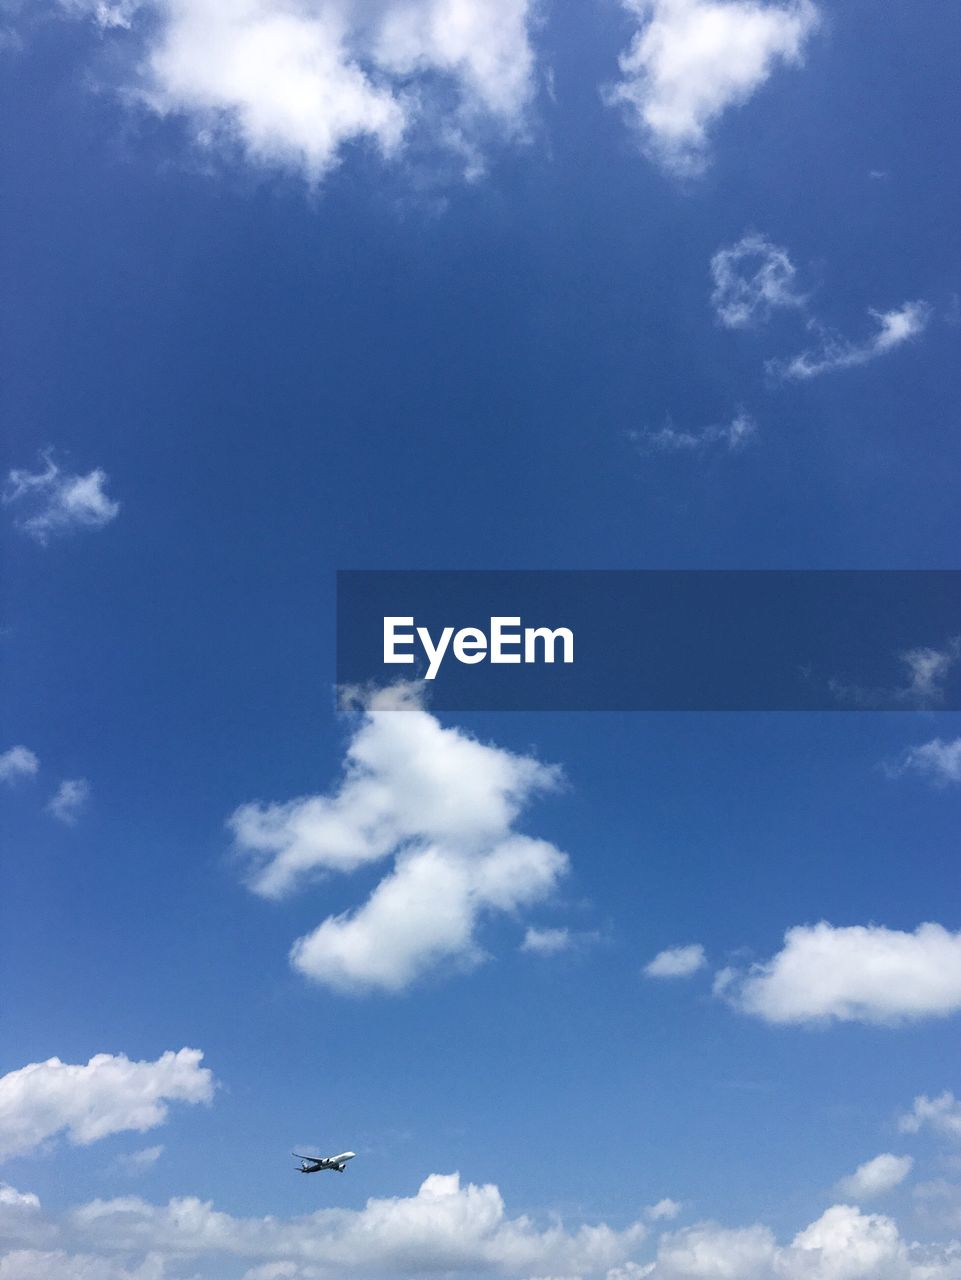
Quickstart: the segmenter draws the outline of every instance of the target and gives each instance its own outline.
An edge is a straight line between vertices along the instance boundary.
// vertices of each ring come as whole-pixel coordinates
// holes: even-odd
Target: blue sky
[[[741,0],[609,0],[591,6],[442,0],[217,4],[210,0],[48,1],[0,6],[4,166],[2,248],[4,677],[0,788],[6,838],[0,1074],[0,1280],[314,1280],[328,1276],[601,1277],[605,1280],[955,1280],[961,1273],[961,1081],[957,1077],[961,963],[956,861],[961,795],[961,717],[949,711],[812,715],[472,714],[334,708],[334,572],[346,568],[957,568],[961,244],[954,207],[961,14],[953,3],[769,3]],[[346,1176],[293,1177],[289,1150],[358,1151]],[[958,674],[949,636],[916,635],[944,667]],[[262,876],[297,866],[272,897]]]

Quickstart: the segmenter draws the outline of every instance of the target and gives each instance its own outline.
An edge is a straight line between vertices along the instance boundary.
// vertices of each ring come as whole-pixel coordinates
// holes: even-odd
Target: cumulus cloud
[[[66,1064],[55,1058],[18,1069],[0,1078],[0,1160],[30,1152],[63,1132],[72,1144],[84,1146],[113,1134],[126,1131],[144,1132],[165,1122],[170,1102],[200,1103],[212,1100],[214,1083],[211,1071],[200,1066],[203,1053],[186,1047],[178,1052],[167,1051],[156,1061],[131,1061],[123,1055],[98,1054],[85,1065]]]
[[[890,1217],[862,1213],[858,1208],[839,1203],[795,1236],[790,1245],[780,1246],[770,1229],[761,1225],[731,1230],[708,1222],[661,1237],[656,1263],[646,1274],[649,1280],[954,1280],[959,1274],[955,1248],[929,1249],[905,1243]]]
[[[348,746],[343,781],[331,795],[306,796],[281,804],[245,804],[228,820],[238,848],[251,860],[250,888],[268,898],[281,898],[322,873],[346,872],[393,857],[393,866],[361,907],[328,918],[292,946],[291,961],[305,975],[336,989],[398,991],[441,962],[472,966],[484,957],[476,933],[483,917],[491,912],[516,912],[549,896],[568,867],[567,856],[550,843],[516,833],[513,824],[530,798],[559,784],[560,770],[481,742],[458,730],[445,728],[421,706],[413,686],[397,686],[371,694],[360,706],[360,722]]]
[[[647,1233],[640,1221],[620,1231],[601,1223],[569,1230],[558,1220],[542,1228],[525,1216],[509,1218],[497,1186],[464,1184],[456,1174],[428,1176],[414,1196],[368,1200],[363,1210],[327,1208],[297,1219],[235,1218],[198,1199],[184,1198],[159,1207],[134,1197],[89,1203],[71,1213],[71,1229],[87,1243],[115,1250],[151,1250],[164,1254],[248,1259],[257,1268],[248,1274],[260,1277],[335,1275],[421,1276],[427,1274],[503,1275],[520,1277],[599,1276],[632,1257]]]
[[[729,422],[710,425],[695,431],[678,430],[670,422],[660,428],[628,432],[629,438],[642,453],[672,453],[697,454],[711,448],[722,448],[734,453],[746,445],[757,435],[757,423],[741,409]]]
[[[75,825],[89,802],[91,790],[88,781],[84,779],[68,779],[61,782],[57,790],[46,806],[48,812],[59,821],[69,826]]]
[[[896,774],[907,772],[915,772],[940,786],[961,783],[961,737],[949,741],[937,738],[911,748],[905,752],[899,764],[890,771]]]
[[[670,978],[691,976],[706,965],[705,949],[699,944],[692,944],[663,950],[646,965],[643,971],[646,976],[654,978]]]
[[[921,1094],[914,1099],[912,1110],[900,1118],[899,1127],[902,1132],[916,1133],[926,1126],[956,1139],[961,1139],[961,1102],[948,1090],[934,1099]]]
[[[781,63],[799,65],[806,44],[817,23],[817,12],[810,0],[790,0],[780,5],[759,0],[621,0],[622,6],[638,25],[629,48],[619,57],[621,79],[605,93],[608,103],[622,107],[648,153],[674,172],[684,175],[701,173],[707,162],[710,129],[726,110],[747,101]]]
[[[853,342],[813,322],[810,326],[820,334],[817,346],[788,360],[776,360],[769,362],[768,369],[773,374],[788,380],[807,380],[829,372],[864,365],[918,338],[926,329],[932,313],[929,304],[923,301],[912,301],[886,312],[880,312],[872,309],[869,313],[876,322],[876,332],[862,342]]]
[[[300,173],[313,183],[332,170],[350,144],[367,143],[389,158],[422,135],[466,157],[465,171],[478,172],[478,143],[491,125],[512,136],[522,133],[534,86],[534,57],[530,40],[531,0],[375,0],[363,5],[330,0],[234,0],[126,0],[108,5],[99,0],[60,0],[72,16],[92,18],[126,50],[128,71],[121,88],[127,97],[159,115],[183,118],[200,144],[238,148],[250,161]]]
[[[827,1280],[960,1280],[961,1246],[908,1244],[891,1219],[837,1203],[783,1246],[764,1224],[732,1229],[709,1222],[662,1234],[652,1249],[640,1220],[618,1230],[605,1224],[569,1226],[556,1214],[544,1225],[526,1216],[509,1217],[497,1186],[463,1184],[457,1174],[433,1175],[412,1196],[369,1199],[361,1209],[325,1208],[298,1218],[240,1218],[215,1209],[211,1203],[184,1196],[159,1205],[134,1197],[95,1201],[73,1209],[57,1225],[59,1253],[21,1249],[23,1270],[0,1271],[0,1280],[29,1280],[50,1274],[85,1280],[153,1280],[168,1274],[210,1280],[244,1266],[244,1280],[327,1280],[334,1275],[415,1280],[428,1275],[510,1278],[514,1280]],[[651,1219],[672,1218],[678,1206],[664,1200],[645,1214]]]
[[[71,1254],[61,1250],[48,1251],[19,1249],[9,1252],[0,1259],[0,1280],[49,1280],[52,1276],[59,1280],[163,1280],[167,1273],[163,1260],[156,1256],[148,1257],[136,1266],[128,1267],[116,1259],[86,1254]]]
[[[944,1017],[961,1009],[961,933],[953,934],[937,924],[924,923],[911,933],[875,926],[835,927],[825,921],[813,926],[800,926],[787,930],[784,948],[771,959],[742,973],[729,969],[721,971],[715,982],[715,991],[741,1011],[775,1024],[801,1024],[833,1021],[896,1024],[928,1017]]]
[[[884,1153],[858,1166],[854,1172],[838,1182],[838,1189],[843,1196],[862,1202],[883,1196],[897,1187],[907,1178],[913,1168],[914,1162],[911,1156],[896,1156],[890,1153]]]
[[[84,475],[67,473],[54,461],[52,452],[48,451],[41,455],[41,468],[34,472],[16,468],[9,472],[2,496],[3,504],[17,508],[16,526],[42,545],[46,545],[51,537],[84,529],[99,529],[112,521],[119,513],[120,504],[106,495],[107,475],[99,468]]]
[[[23,745],[16,745],[3,752],[0,756],[0,782],[10,784],[14,783],[22,778],[34,776],[39,768],[39,760],[35,753]]]
[[[711,259],[710,269],[713,285],[711,300],[719,322],[727,328],[746,328],[769,317],[777,309],[804,309],[807,299],[797,290],[796,269],[786,249],[775,245],[763,235],[749,232],[734,244],[718,250]]]

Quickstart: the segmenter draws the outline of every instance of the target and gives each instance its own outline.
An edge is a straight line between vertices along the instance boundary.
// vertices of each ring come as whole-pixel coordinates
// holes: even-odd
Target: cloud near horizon
[[[550,896],[568,867],[568,857],[551,843],[516,833],[514,823],[529,800],[560,785],[560,769],[478,741],[456,728],[446,728],[422,706],[416,687],[401,685],[376,692],[362,701],[359,721],[347,749],[342,784],[330,794],[312,795],[282,803],[241,805],[228,820],[237,848],[249,861],[248,885],[258,895],[279,900],[322,874],[345,873],[392,858],[393,864],[362,906],[328,918],[292,946],[290,963],[307,977],[342,992],[399,992],[437,966],[471,967],[484,959],[477,933],[483,918],[492,913],[513,914]]]
[[[224,1265],[245,1266],[244,1280],[327,1280],[335,1275],[413,1280],[428,1274],[530,1280],[566,1277],[581,1280],[855,1280],[959,1280],[961,1257],[958,1244],[926,1245],[906,1242],[893,1219],[836,1203],[782,1246],[765,1224],[730,1229],[710,1221],[662,1233],[652,1245],[647,1227],[639,1219],[618,1230],[603,1222],[570,1227],[556,1214],[544,1226],[525,1215],[511,1217],[497,1186],[465,1183],[455,1174],[429,1174],[414,1195],[371,1199],[360,1209],[324,1208],[300,1217],[238,1218],[194,1197],[179,1197],[160,1205],[132,1196],[80,1204],[57,1220],[45,1218],[36,1196],[9,1188],[7,1236],[14,1248],[0,1263],[0,1280],[39,1280],[55,1273],[66,1280],[211,1280],[222,1275]],[[664,1200],[646,1214],[651,1219],[672,1217],[679,1206]],[[45,1232],[42,1248],[35,1237]]]

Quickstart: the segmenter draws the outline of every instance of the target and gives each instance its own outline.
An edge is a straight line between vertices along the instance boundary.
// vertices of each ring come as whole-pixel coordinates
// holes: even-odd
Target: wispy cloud
[[[602,936],[599,932],[590,930],[582,931],[572,930],[566,927],[540,928],[532,926],[527,928],[520,946],[522,952],[543,957],[550,957],[573,952],[582,952],[600,941]]]
[[[939,786],[961,783],[961,737],[951,740],[936,738],[908,749],[897,764],[887,767],[888,773],[895,777],[907,772],[917,773]]]
[[[105,490],[108,477],[99,467],[84,475],[65,472],[54,459],[51,450],[41,454],[41,467],[37,470],[14,469],[9,472],[2,496],[4,505],[17,507],[16,526],[43,546],[54,536],[84,529],[100,529],[119,515],[120,504],[108,496]]]
[[[810,326],[817,332],[819,340],[815,347],[790,359],[769,361],[767,367],[772,375],[788,380],[808,380],[826,373],[865,365],[898,348],[917,339],[926,329],[932,314],[929,303],[919,300],[905,303],[887,312],[869,311],[876,323],[876,333],[859,342],[853,342],[817,324]]]
[[[118,1155],[113,1163],[122,1172],[131,1177],[139,1177],[156,1164],[162,1155],[165,1149],[162,1143],[129,1153]]]
[[[875,332],[860,341],[849,340],[825,324],[812,313],[809,296],[798,287],[798,273],[787,249],[753,230],[734,243],[717,250],[710,262],[712,285],[711,302],[720,325],[732,329],[745,329],[757,326],[778,311],[795,311],[814,340],[814,346],[794,357],[769,359],[765,365],[768,375],[777,381],[806,381],[827,373],[865,365],[919,338],[932,319],[933,309],[925,300],[909,301],[887,311],[868,310],[875,322]]]
[[[763,235],[751,232],[734,244],[718,250],[711,259],[710,269],[713,285],[711,301],[719,322],[727,328],[746,328],[768,318],[777,309],[803,310],[806,305],[806,297],[798,291],[796,283],[797,271],[786,249],[774,244]]]
[[[806,43],[818,22],[818,12],[810,0],[790,0],[786,3],[763,3],[759,0],[621,0],[622,6],[638,25],[630,45],[619,59],[621,79],[605,91],[606,102],[622,108],[648,154],[675,173],[685,175],[699,174],[708,163],[710,129],[725,111],[748,100],[780,64],[800,64]]]
[[[90,784],[84,779],[67,779],[62,782],[47,805],[47,812],[59,821],[69,826],[75,825],[87,806],[91,792]]]
[[[3,752],[0,756],[0,783],[12,784],[23,778],[35,776],[39,768],[39,759],[33,751],[22,745],[16,745]]]
[[[833,678],[829,683],[830,689],[839,702],[866,708],[901,706],[922,710],[938,707],[945,702],[947,681],[961,660],[961,637],[952,637],[940,647],[919,646],[898,655],[898,661],[906,674],[901,682],[890,687],[868,687],[845,683]]]
[[[565,928],[541,928],[529,927],[526,932],[520,949],[525,952],[543,956],[555,955],[571,949],[575,940],[569,929]]]
[[[639,451],[646,454],[657,453],[678,453],[695,455],[713,448],[725,449],[730,452],[739,451],[753,440],[757,433],[757,423],[746,413],[740,410],[730,422],[712,425],[696,431],[679,430],[669,423],[658,429],[629,431],[627,436]]]

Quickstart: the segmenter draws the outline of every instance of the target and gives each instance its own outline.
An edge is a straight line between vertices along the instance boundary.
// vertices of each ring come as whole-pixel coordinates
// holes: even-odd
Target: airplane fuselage
[[[331,1171],[344,1172],[348,1161],[354,1158],[355,1152],[345,1152],[338,1155],[322,1158],[300,1157],[302,1162],[298,1171],[302,1173],[312,1173],[324,1171]]]

